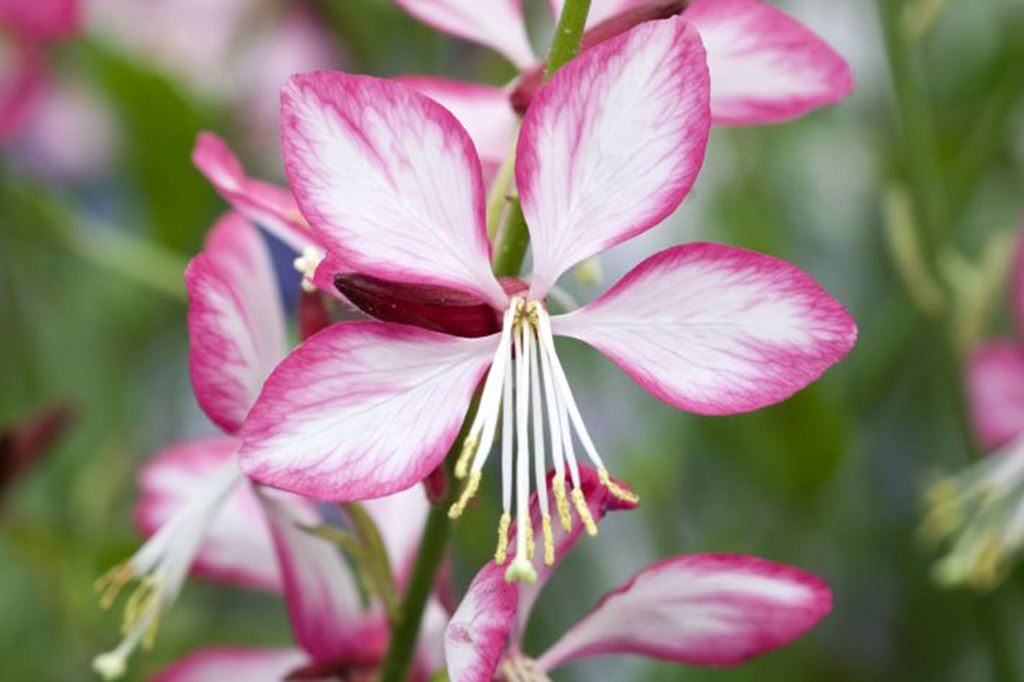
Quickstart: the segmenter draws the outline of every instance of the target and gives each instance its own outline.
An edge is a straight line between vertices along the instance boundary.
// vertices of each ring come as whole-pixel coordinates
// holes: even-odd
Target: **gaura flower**
[[[297,647],[274,649],[217,648],[198,651],[156,676],[158,681],[177,682],[223,679],[282,681],[290,675],[321,678],[344,674],[348,680],[375,670],[387,648],[389,629],[382,604],[373,595],[364,607],[357,580],[335,547],[302,528],[324,522],[314,503],[285,493],[242,485],[233,490],[204,539],[193,564],[193,573],[246,587],[282,593],[286,600]],[[193,491],[225,465],[232,464],[238,442],[232,437],[218,437],[173,447],[149,462],[141,478],[143,495],[136,512],[146,533],[154,532],[190,504]],[[365,509],[376,521],[399,587],[407,583],[429,505],[421,488],[414,488],[397,495],[368,502]],[[416,655],[416,679],[425,680],[429,672],[443,665],[441,640],[446,614],[434,599],[428,606],[425,632]]]
[[[491,272],[480,165],[468,136],[452,115],[430,99],[394,82],[338,73],[295,75],[283,92],[283,143],[286,169],[300,209],[333,262],[345,264],[338,281],[344,286],[349,272],[387,282],[454,289],[491,307],[496,331],[473,339],[392,322],[360,322],[337,324],[308,339],[273,371],[242,429],[241,467],[258,482],[323,500],[359,500],[390,494],[418,482],[437,467],[455,440],[477,385],[486,374],[477,412],[468,429],[455,472],[468,481],[450,515],[457,518],[477,489],[501,427],[502,509],[496,558],[501,565],[507,560],[513,499],[520,527],[530,523],[527,508],[531,488],[543,489],[548,460],[557,472],[550,483],[560,523],[571,526],[570,501],[590,533],[597,532],[582,496],[576,442],[612,494],[628,501],[635,497],[612,481],[584,423],[553,342],[555,333],[585,341],[607,355],[647,390],[672,405],[701,414],[733,414],[781,401],[813,380],[851,348],[857,332],[845,310],[805,274],[777,259],[710,243],[674,247],[648,258],[596,301],[569,314],[552,316],[544,295],[566,269],[657,224],[678,206],[697,177],[709,129],[707,69],[700,40],[692,26],[679,17],[643,24],[592,49],[559,70],[530,106],[518,142],[515,175],[533,246],[533,272],[529,282],[500,284]],[[507,578],[533,581],[532,549],[521,534],[506,573]],[[554,560],[547,494],[539,496],[546,563]]]
[[[991,453],[956,475],[938,479],[925,495],[928,510],[920,532],[924,540],[933,543],[949,540],[951,544],[948,554],[937,564],[935,574],[940,582],[949,585],[965,583],[979,590],[992,589],[1004,578],[1024,544],[1024,347],[1019,336],[1015,339],[1000,339],[983,343],[974,352],[967,366],[967,393],[976,433],[980,444]],[[1017,248],[1011,283],[1012,312],[1019,332],[1024,331],[1024,243],[1022,239]]]
[[[269,254],[259,233],[239,214],[229,213],[212,228],[202,252],[190,264],[185,274],[189,297],[190,372],[197,400],[207,416],[229,436],[236,433],[259,391],[264,378],[286,351],[285,321]],[[140,643],[151,644],[162,613],[174,602],[203,543],[243,478],[234,456],[239,444],[236,438],[222,437],[178,444],[156,460],[155,470],[142,473],[143,491],[154,498],[142,506],[140,520],[150,538],[127,562],[112,569],[97,582],[104,608],[112,605],[125,585],[134,580],[139,585],[126,604],[122,643],[115,649],[96,658],[95,668],[107,677],[115,677],[124,670],[128,656]],[[180,466],[167,468],[173,474],[190,461],[204,463],[212,457],[222,464],[187,486],[174,489],[192,491],[186,503],[174,502],[174,514],[154,512],[151,505],[161,508],[163,459]],[[250,576],[246,555],[235,556],[236,570]],[[226,557],[217,562],[222,569],[232,563]],[[252,582],[265,586],[269,579],[265,576]]]
[[[828,586],[816,577],[802,571],[749,556],[717,554],[697,554],[671,558],[649,565],[606,596],[542,654],[533,658],[523,651],[523,640],[531,611],[554,567],[543,568],[535,585],[512,585],[503,580],[503,568],[491,562],[477,574],[445,632],[445,651],[451,682],[545,682],[553,670],[575,660],[596,656],[632,654],[699,666],[731,666],[780,647],[800,636],[831,611],[832,599]],[[631,506],[608,493],[595,472],[581,466],[584,494],[593,519],[600,520],[606,512]],[[559,528],[555,542],[555,562],[560,563],[579,539],[580,529],[566,533]],[[543,514],[536,495],[531,504],[532,523],[526,529],[534,533]]]
[[[757,125],[782,122],[844,99],[853,88],[849,66],[826,42],[790,16],[760,0],[592,0],[582,47],[583,51],[641,22],[680,14],[698,31],[706,50],[711,82],[710,108],[713,123],[724,125]],[[493,48],[512,62],[523,73],[510,89],[424,76],[406,77],[401,80],[446,106],[466,128],[475,143],[487,177],[504,159],[518,122],[509,99],[518,111],[524,112],[541,83],[544,67],[530,46],[520,0],[394,0],[410,14],[440,31]],[[562,0],[549,0],[549,6],[555,19],[561,13]]]

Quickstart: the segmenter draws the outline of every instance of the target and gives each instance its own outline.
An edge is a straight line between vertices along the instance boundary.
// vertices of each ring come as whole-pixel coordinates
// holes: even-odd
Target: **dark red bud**
[[[320,291],[307,292],[301,289],[297,309],[297,319],[301,341],[305,340],[331,324],[330,312]]]
[[[500,332],[500,312],[475,295],[448,287],[394,282],[358,273],[338,273],[334,279],[335,287],[355,306],[368,315],[382,321],[411,325],[457,336],[474,338]],[[501,283],[506,292],[511,294],[523,292],[528,286],[520,280],[512,278],[502,278]]]
[[[423,481],[424,488],[429,501],[433,504],[438,504],[443,501],[447,492],[448,483],[447,476],[443,466],[437,466]]]
[[[648,2],[633,6],[599,23],[585,32],[581,41],[580,52],[587,50],[640,24],[650,21],[664,19],[681,13],[689,3],[689,0],[651,0]],[[541,63],[522,74],[518,85],[510,94],[510,104],[518,114],[523,115],[544,82],[545,63]]]
[[[68,404],[59,404],[45,408],[21,422],[14,424],[0,432],[0,492],[34,464],[39,459],[46,454],[60,436],[68,430],[74,419],[73,411]]]

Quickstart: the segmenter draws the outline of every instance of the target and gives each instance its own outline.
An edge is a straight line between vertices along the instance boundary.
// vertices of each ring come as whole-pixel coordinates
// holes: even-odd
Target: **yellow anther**
[[[456,464],[454,471],[456,478],[461,479],[466,477],[472,458],[476,451],[479,444],[479,440],[477,436],[469,436],[463,442],[463,446]]]
[[[502,565],[507,561],[508,555],[508,548],[509,544],[508,533],[511,522],[511,516],[508,512],[504,512],[500,518],[498,532],[498,545],[495,554],[495,561],[498,565]]]
[[[481,472],[477,471],[470,475],[466,485],[458,500],[452,506],[449,510],[448,515],[450,519],[456,519],[460,517],[469,501],[476,493],[479,487],[481,479]]]
[[[572,519],[565,489],[565,482],[562,477],[552,478],[551,487],[555,499],[561,526],[566,533],[572,531]]]
[[[606,469],[600,468],[598,471],[598,476],[600,481],[611,493],[616,498],[631,504],[637,504],[639,501],[639,496],[635,493],[624,488],[611,479]]]
[[[982,540],[973,566],[968,577],[969,584],[975,589],[981,591],[990,591],[1001,581],[1005,573],[1005,565],[1003,552],[998,538],[990,536]]]
[[[526,556],[529,561],[533,560],[535,552],[535,544],[534,531],[530,516],[526,515],[523,520],[523,528],[518,531],[526,533],[525,534]]]
[[[505,574],[505,580],[510,583],[520,581],[527,584],[532,584],[536,582],[537,578],[537,574],[532,564],[524,557],[516,556],[510,564]]]
[[[548,566],[554,565],[554,545],[551,519],[550,514],[544,513],[542,516],[542,527],[544,546],[544,563]]]
[[[135,576],[130,562],[124,562],[113,567],[98,578],[94,584],[94,588],[101,593],[100,606],[103,610],[108,610],[113,604],[123,589]]]
[[[597,527],[592,517],[585,498],[582,492],[579,488],[574,488],[571,493],[572,498],[577,513],[587,532],[591,536],[597,536]]]

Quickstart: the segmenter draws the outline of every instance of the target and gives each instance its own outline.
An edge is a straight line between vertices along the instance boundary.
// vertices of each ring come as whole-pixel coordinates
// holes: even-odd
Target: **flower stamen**
[[[316,271],[318,267],[326,255],[320,249],[311,245],[307,245],[300,256],[296,257],[293,261],[293,268],[304,276],[301,283],[302,289],[308,293],[314,292],[317,289],[313,282]]]

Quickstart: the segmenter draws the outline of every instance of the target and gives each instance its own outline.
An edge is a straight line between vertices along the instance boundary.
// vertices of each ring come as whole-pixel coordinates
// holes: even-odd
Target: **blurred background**
[[[809,271],[849,308],[861,327],[860,343],[846,361],[783,405],[745,416],[714,419],[686,415],[660,403],[596,353],[568,342],[562,350],[588,420],[613,472],[643,493],[640,511],[607,519],[598,541],[584,542],[546,590],[528,636],[528,650],[539,652],[608,590],[655,559],[688,552],[744,552],[799,566],[824,577],[835,591],[835,613],[798,643],[737,670],[706,671],[625,659],[570,666],[555,679],[865,681],[1024,680],[1024,572],[986,594],[937,587],[931,573],[939,552],[916,542],[922,492],[933,474],[964,468],[977,453],[962,399],[962,360],[977,341],[1009,330],[1004,281],[1024,200],[1024,9],[1017,1],[780,0],[776,3],[818,32],[851,62],[856,92],[844,104],[774,128],[714,129],[705,167],[694,192],[671,220],[605,257],[601,282],[570,277],[565,284],[582,301],[596,295],[645,255],[673,243],[707,238],[778,255]],[[256,176],[283,179],[277,141],[277,92],[290,72],[329,67],[384,76],[428,72],[501,84],[515,75],[500,56],[432,32],[383,0],[83,0],[82,31],[41,45],[35,95],[0,149],[0,430],[0,677],[4,680],[90,680],[90,658],[116,643],[118,614],[99,610],[92,581],[135,549],[141,539],[133,523],[136,472],[149,455],[184,436],[214,431],[191,397],[182,271],[216,217],[227,208],[188,161],[195,134],[205,128],[226,137]],[[153,653],[134,658],[129,679],[141,679],[190,650],[212,644],[288,644],[286,612],[280,599],[195,581],[165,618]],[[458,595],[492,551],[494,517],[468,513],[457,526],[455,572]],[[551,32],[541,3],[529,0],[538,48]],[[19,448],[29,427],[43,424],[38,448]],[[16,59],[7,42],[0,43],[3,69]],[[289,257],[278,244],[287,278]]]

